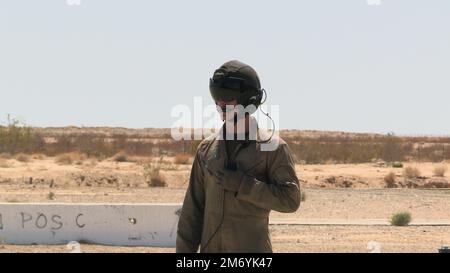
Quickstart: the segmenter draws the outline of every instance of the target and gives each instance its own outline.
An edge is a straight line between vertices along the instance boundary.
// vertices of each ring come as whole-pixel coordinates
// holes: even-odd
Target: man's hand
[[[240,186],[241,180],[244,175],[243,171],[237,170],[231,170],[225,169],[221,171],[219,171],[214,175],[217,179],[217,183],[225,189],[225,190],[233,192],[238,192]]]
[[[206,164],[205,166],[209,173],[213,175],[216,179],[216,182],[223,188],[228,191],[237,192],[239,189],[242,178],[245,174],[244,172],[239,169],[237,165],[232,167],[228,166],[228,168],[223,164],[223,160],[220,160],[220,162],[213,162],[213,164]]]

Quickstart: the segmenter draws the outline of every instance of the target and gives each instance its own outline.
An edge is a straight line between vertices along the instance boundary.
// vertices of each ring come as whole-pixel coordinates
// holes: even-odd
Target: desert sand
[[[374,241],[379,245],[382,252],[435,252],[443,245],[450,245],[450,189],[422,188],[410,188],[404,187],[386,188],[384,178],[389,172],[394,172],[398,181],[404,181],[402,169],[372,163],[360,164],[298,165],[296,170],[301,182],[301,189],[305,195],[305,200],[297,212],[290,214],[271,212],[270,225],[273,247],[275,252],[371,252],[369,241]],[[175,165],[173,157],[159,158],[133,158],[132,162],[116,162],[112,159],[103,160],[83,159],[67,164],[57,163],[54,157],[34,156],[27,162],[21,162],[15,159],[3,159],[0,169],[0,202],[63,202],[74,203],[78,202],[91,203],[105,202],[136,203],[163,203],[182,202],[187,186],[191,163]],[[174,248],[132,247],[124,247],[81,244],[83,252],[175,252]],[[23,246],[0,244],[0,252],[69,252],[65,245],[55,246],[43,246],[39,245]],[[167,187],[149,187],[143,174],[145,164],[158,164],[167,183]],[[410,163],[405,166],[412,166],[420,170],[422,180],[439,179],[447,182],[447,177],[433,177],[434,168],[443,164],[431,163]],[[389,220],[392,214],[406,210],[411,213],[413,219],[410,225],[405,227],[390,226]]]

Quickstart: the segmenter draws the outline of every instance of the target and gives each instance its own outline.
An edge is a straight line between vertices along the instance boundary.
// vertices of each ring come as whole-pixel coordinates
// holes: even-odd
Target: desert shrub
[[[115,155],[114,154],[113,161],[118,162],[128,162],[129,160],[129,159],[128,155],[124,152],[120,152]]]
[[[416,178],[420,177],[420,172],[418,168],[412,167],[407,167],[405,168],[404,169],[403,174],[405,178],[410,178],[408,179]]]
[[[55,196],[55,193],[53,192],[49,192],[47,196],[48,199],[50,200],[54,200]]]
[[[292,136],[284,137],[298,161],[308,164],[322,164],[326,162],[345,163],[365,163],[380,159],[387,162],[402,161],[413,151],[413,147],[403,138],[389,134],[386,136],[369,136],[362,134],[351,137],[345,135],[331,136],[324,135],[318,137]]]
[[[403,163],[401,162],[397,162],[399,161],[392,163],[392,167],[395,168],[403,168]]]
[[[37,153],[39,154],[33,154],[31,157],[36,160],[42,160],[46,158],[47,157],[43,154]]]
[[[11,159],[14,157],[9,153],[1,153],[0,156],[0,158],[7,159]]]
[[[146,183],[148,183],[149,187],[166,187],[167,185],[166,179],[159,169],[153,171],[150,177],[150,180]]]
[[[409,224],[412,218],[410,213],[408,212],[401,212],[394,214],[391,218],[391,225],[396,226],[405,226]]]
[[[77,152],[72,152],[68,153],[64,153],[57,156],[56,155],[55,162],[62,165],[69,165],[75,162],[76,161],[82,161],[86,159],[86,156]]]
[[[306,193],[303,191],[301,191],[301,202],[304,202],[306,199]]]
[[[70,154],[69,153],[66,153],[59,155],[55,158],[55,162],[62,165],[68,165],[72,164],[74,160]]]
[[[140,157],[136,159],[136,162],[140,165],[142,165],[151,164],[153,159],[152,158],[151,156],[147,156],[143,157]]]
[[[432,179],[428,181],[421,187],[426,188],[450,188],[450,183],[448,182],[444,179]]]
[[[166,179],[164,175],[161,172],[160,165],[159,161],[157,164],[148,164],[144,166],[143,175],[149,187],[166,187],[167,185]]]
[[[396,187],[396,177],[395,173],[391,172],[384,177],[384,181],[386,185],[387,188],[392,188]]]
[[[12,167],[12,164],[7,160],[3,158],[0,158],[0,168],[8,168]]]
[[[76,130],[32,128],[9,116],[7,126],[0,126],[0,153],[16,154],[21,153],[29,154],[41,153],[51,157],[70,152],[76,152],[100,159],[110,158],[122,151],[128,155],[127,161],[134,160],[133,156],[175,156],[179,153],[194,155],[201,140],[192,140],[176,141],[172,139],[169,131],[162,131],[155,134],[153,130],[145,133],[139,132],[133,133],[133,129],[95,130],[88,128],[77,128]],[[290,146],[295,162],[303,164],[321,164],[366,163],[381,160],[388,162],[390,166],[402,168],[401,162],[413,161],[428,162],[426,161],[441,162],[446,159],[450,158],[450,137],[404,137],[396,136],[392,133],[383,135],[335,133],[329,134],[325,133],[321,134],[315,133],[311,136],[302,132],[297,133],[284,130],[279,132]],[[186,159],[181,159],[180,164],[186,164]],[[118,158],[120,163],[124,157]]]
[[[7,126],[0,126],[0,153],[8,153],[12,154],[21,153],[28,153],[38,148],[41,143],[42,145],[42,140],[40,136],[34,133],[31,127],[24,124],[17,119],[13,118],[8,115],[7,118]]]
[[[434,176],[440,177],[444,177],[447,170],[447,166],[445,165],[441,165],[436,167],[435,167],[433,171]]]
[[[190,159],[190,155],[186,153],[177,153],[175,156],[175,164],[188,164]]]
[[[90,158],[86,163],[87,166],[93,167],[97,165],[98,164],[98,160],[95,158]]]
[[[402,160],[404,156],[402,149],[403,142],[401,138],[394,135],[394,133],[388,133],[383,139],[381,151],[381,159],[382,159],[387,162],[390,162]]]
[[[31,161],[31,157],[29,155],[21,153],[17,154],[19,155],[15,155],[17,156],[15,157],[17,161],[24,162],[29,162]]]

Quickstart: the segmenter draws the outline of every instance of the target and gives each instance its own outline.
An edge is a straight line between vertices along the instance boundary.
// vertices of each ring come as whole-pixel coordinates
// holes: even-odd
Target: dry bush
[[[422,187],[423,188],[450,188],[450,183],[445,180],[446,179],[440,180],[431,179],[431,180],[425,183]]]
[[[444,177],[447,170],[447,166],[445,165],[442,165],[435,167],[433,171],[434,175],[435,176],[440,177]]]
[[[76,160],[75,163],[75,165],[83,165],[83,161],[81,160]]]
[[[323,180],[327,183],[331,184],[335,184],[336,182],[336,177],[334,176],[330,176],[324,179],[326,180]]]
[[[98,164],[98,160],[95,158],[91,158],[84,164],[91,167],[97,166],[96,165]]]
[[[48,156],[54,156],[69,152],[77,152],[85,154],[89,157],[95,157],[99,159],[111,158],[120,151],[126,152],[129,160],[131,156],[158,156],[165,155],[172,156],[182,152],[194,155],[201,140],[187,141],[175,141],[171,138],[170,130],[162,129],[149,129],[143,130],[108,128],[98,129],[92,128],[62,129],[52,129],[32,128],[21,123],[13,118],[8,118],[8,126],[0,126],[0,153],[8,153],[12,154],[23,153],[29,154],[42,153]],[[440,138],[416,137],[399,137],[391,133],[387,135],[380,135],[340,133],[328,133],[318,132],[312,133],[283,131],[279,133],[288,143],[297,162],[304,164],[335,163],[365,163],[380,160],[387,162],[426,161],[437,162],[450,158],[450,149],[446,149],[450,142],[450,137]],[[417,152],[419,143],[427,143],[420,147],[420,153]]]
[[[169,160],[164,159],[164,155],[163,157],[162,155],[158,161],[158,164],[161,165],[169,165],[173,164],[173,162]]]
[[[408,179],[416,178],[420,177],[421,174],[418,168],[414,167],[407,167],[403,169],[403,174],[405,178],[410,178]]]
[[[190,154],[184,153],[177,153],[175,156],[175,164],[188,164],[190,160]]]
[[[166,179],[165,178],[162,174],[159,169],[152,171],[152,173],[150,179],[151,180],[147,182],[150,188],[151,187],[166,187],[167,185]]]
[[[15,158],[16,158],[17,161],[22,162],[29,162],[31,161],[31,157],[29,155],[21,153],[20,153],[18,154],[17,154]]]
[[[384,181],[386,185],[387,188],[395,188],[396,186],[396,177],[395,173],[391,172],[384,177]]]
[[[12,167],[12,165],[7,159],[1,158],[0,159],[0,168],[8,168]]]
[[[43,160],[47,157],[43,154],[37,153],[39,154],[34,154],[30,157],[32,157],[32,159],[39,160]]]
[[[11,154],[9,153],[1,153],[0,156],[0,158],[7,159],[12,159],[13,158]]]
[[[152,162],[152,158],[151,156],[147,156],[145,157],[138,157],[136,158],[136,162],[141,165],[151,164]]]
[[[149,187],[166,187],[167,185],[166,179],[164,175],[162,174],[160,169],[159,164],[154,165],[150,164],[148,164],[144,166],[143,174],[146,181]]]
[[[128,162],[129,160],[129,159],[128,155],[124,152],[121,152],[117,153],[117,154],[113,156],[113,161],[118,162]]]
[[[68,152],[64,154],[59,155],[55,158],[55,162],[62,165],[69,165],[73,163],[73,159]]]
[[[77,152],[69,152],[71,153],[66,153],[58,155],[55,159],[55,162],[62,165],[69,165],[75,162],[76,161],[84,161],[86,158],[86,156]]]

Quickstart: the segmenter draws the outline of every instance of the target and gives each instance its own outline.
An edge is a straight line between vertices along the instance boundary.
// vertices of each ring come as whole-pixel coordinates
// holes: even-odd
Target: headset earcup
[[[246,105],[253,105],[255,109],[248,114],[253,114],[257,109],[260,105],[263,97],[263,92],[262,90],[258,90],[256,95],[253,96],[248,99],[248,104]]]
[[[255,98],[255,101],[251,104],[254,104],[256,108],[259,107],[259,106],[261,103],[263,96],[263,92],[262,90],[258,90],[258,92]]]

